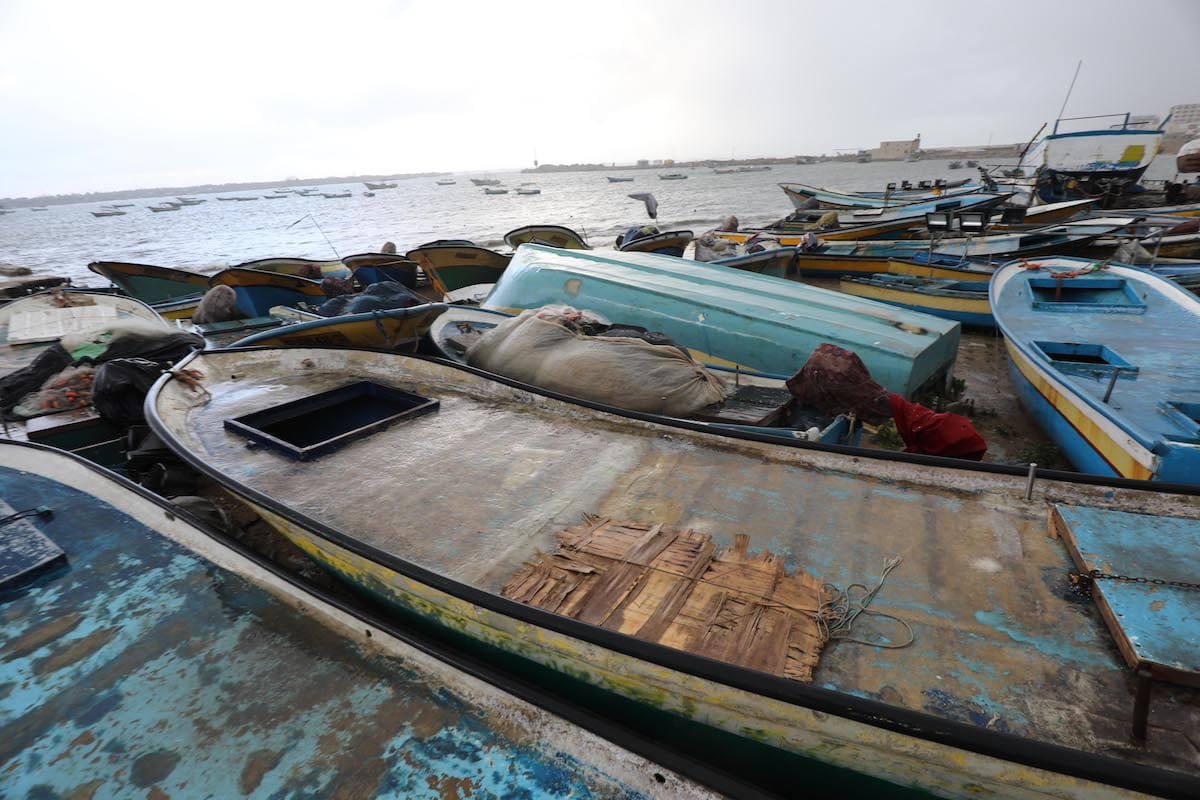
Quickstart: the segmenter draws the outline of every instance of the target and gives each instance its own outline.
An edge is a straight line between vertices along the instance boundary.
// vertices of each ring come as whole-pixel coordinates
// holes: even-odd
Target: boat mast
[[[1060,111],[1056,119],[1055,133],[1057,133],[1057,120],[1061,120],[1070,96],[1077,79],[1082,63],[1082,58],[1077,63],[1076,69]]]

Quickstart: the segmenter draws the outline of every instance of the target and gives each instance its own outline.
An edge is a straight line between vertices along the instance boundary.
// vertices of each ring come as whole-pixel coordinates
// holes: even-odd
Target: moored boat
[[[383,281],[393,281],[411,289],[417,285],[417,264],[409,258],[395,254],[381,253],[362,253],[343,257],[341,261],[352,273],[359,286],[364,287]]]
[[[965,325],[987,328],[995,327],[988,300],[988,279],[973,281],[929,278],[907,275],[881,273],[868,276],[841,277],[839,289],[844,293],[910,309],[957,321]]]
[[[658,176],[660,180],[683,180],[688,178],[687,173],[675,172],[671,172],[667,173],[660,173]]]
[[[931,187],[914,191],[899,190],[881,195],[877,193],[863,194],[844,192],[796,183],[780,183],[779,185],[797,209],[808,209],[815,203],[817,208],[844,209],[885,208],[958,196],[967,196],[984,191],[983,184],[966,183],[955,187]]]
[[[505,254],[470,244],[442,244],[432,243],[410,251],[405,255],[418,264],[436,290],[444,296],[472,286],[494,284],[504,272],[512,258],[511,254]]]
[[[443,304],[427,304],[414,306],[326,317],[312,315],[304,321],[287,324],[251,334],[235,343],[237,347],[257,346],[316,347],[332,346],[374,348],[389,350],[414,348],[429,329],[434,320],[448,307]]]
[[[1164,133],[1162,129],[1147,129],[1133,122],[1130,114],[1119,114],[1057,119],[1050,133],[1032,145],[1020,163],[1028,170],[1031,166],[1035,175],[1037,194],[1046,202],[1103,195],[1105,207],[1120,206],[1120,196],[1132,191],[1161,149]],[[1074,131],[1059,131],[1063,122],[1100,119],[1123,118],[1121,124],[1105,128]]]
[[[102,209],[98,210],[94,210],[90,212],[93,217],[108,217],[126,215],[126,211],[115,209]]]
[[[155,205],[147,206],[151,211],[157,213],[174,211],[178,211],[182,207],[180,204],[172,202],[163,202],[165,203]]]
[[[1183,483],[1200,483],[1200,356],[1186,332],[1200,328],[1200,298],[1156,273],[1130,266],[1102,265],[1084,259],[1047,258],[1009,264],[996,271],[990,286],[991,308],[1005,339],[1012,377],[1023,404],[1079,470],[1095,474]]]
[[[365,181],[364,184],[365,188],[372,191],[377,190],[393,189],[398,187],[398,183],[394,182],[373,182]]]
[[[327,299],[321,285],[321,281],[288,274],[241,267],[231,267],[217,273],[210,278],[210,287],[227,286],[233,289],[237,298],[236,307],[242,318],[251,319],[270,316],[271,308],[275,306],[294,306],[300,303],[319,305]]]
[[[652,232],[642,233],[643,227],[635,227],[618,238],[617,250],[627,252],[644,252],[681,257],[694,237],[694,233],[689,230],[658,231],[657,228],[652,228]]]
[[[568,227],[553,225],[528,225],[507,232],[503,237],[506,244],[515,250],[522,244],[531,243],[567,249],[589,250],[591,248],[578,233]]]
[[[1056,498],[1111,508],[1122,502],[1156,513],[1196,513],[1192,499],[1124,485],[1120,492],[1050,476],[1031,486],[1023,470],[982,472],[907,460],[851,459],[807,446],[766,443],[557,399],[464,369],[396,353],[303,349],[205,351],[182,365],[203,375],[202,391],[165,375],[146,400],[152,429],[169,447],[251,508],[347,584],[381,602],[402,618],[469,646],[644,730],[686,730],[678,739],[722,766],[752,756],[762,778],[795,789],[797,756],[936,794],[1060,798],[1194,795],[1200,786],[1184,734],[1198,723],[1194,690],[1156,686],[1152,747],[1130,745],[1126,728],[1133,699],[1128,673],[1094,609],[1066,595],[1071,562],[1060,541],[1047,536],[1046,518]],[[816,625],[817,610],[840,602],[835,586],[869,582],[874,603],[852,636],[893,650],[837,642]],[[494,460],[478,457],[479,434],[510,443],[500,478]],[[312,415],[344,421],[319,440],[299,438]],[[383,406],[373,421],[338,410],[366,396]],[[274,422],[282,440],[257,427]],[[332,442],[345,427],[358,435]],[[834,613],[829,631],[843,629]]]
[[[244,262],[233,266],[244,269],[263,271],[310,278],[319,280],[326,277],[341,278],[350,278],[353,272],[341,259],[324,261],[303,258],[287,257],[273,257]]]
[[[634,178],[630,176],[608,176],[606,180],[610,183],[628,182],[632,182]]]
[[[88,265],[89,270],[105,278],[128,295],[149,304],[154,304],[185,299],[199,298],[208,288],[209,276],[187,270],[151,265],[112,261],[96,261]]]
[[[489,195],[505,195],[509,193],[508,188],[487,186],[483,190],[484,194]]]
[[[607,319],[662,332],[690,351],[699,362],[787,379],[797,372],[818,345],[825,341],[855,352],[866,365],[873,378],[890,390],[911,398],[922,386],[941,385],[955,361],[960,329],[956,323],[860,300],[800,283],[677,258],[646,253],[574,251],[536,245],[523,245],[482,305],[512,313],[557,303],[599,313]]]

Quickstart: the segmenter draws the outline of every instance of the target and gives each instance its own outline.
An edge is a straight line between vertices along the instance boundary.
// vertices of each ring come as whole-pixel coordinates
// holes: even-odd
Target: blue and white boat
[[[946,378],[956,359],[961,326],[954,322],[848,296],[788,280],[705,263],[654,254],[567,250],[537,245],[522,245],[482,306],[511,313],[558,303],[600,313],[610,320],[662,332],[690,351],[702,363],[785,380],[801,368],[819,343],[829,342],[857,353],[878,383],[907,397]]]
[[[1079,471],[1103,475],[1194,484],[1200,483],[1200,354],[1193,335],[1200,329],[1200,298],[1158,274],[1135,267],[1098,264],[1084,259],[1058,257],[1006,264],[993,275],[989,290],[992,311],[1005,338],[1012,377],[1023,403]]]
[[[1165,131],[1160,128],[1148,128],[1138,124],[1127,113],[1122,115],[1108,115],[1057,119],[1051,133],[1036,142],[1021,161],[1027,173],[1032,166],[1035,172],[1037,192],[1042,201],[1050,203],[1079,197],[1103,195],[1116,199],[1136,185],[1161,149]],[[1121,123],[1104,128],[1073,131],[1060,131],[1063,122],[1123,117]]]
[[[780,183],[779,185],[797,209],[811,208],[814,199],[820,208],[847,209],[884,208],[974,194],[984,191],[983,184],[967,183],[953,187],[933,187],[915,192],[900,191],[884,195],[877,193],[855,193],[821,188],[798,183]]]
[[[913,275],[877,273],[869,276],[847,276],[841,278],[839,288],[845,293],[953,320],[972,327],[994,328],[995,324],[988,300],[988,275],[981,280],[958,280],[943,278],[929,278]]]

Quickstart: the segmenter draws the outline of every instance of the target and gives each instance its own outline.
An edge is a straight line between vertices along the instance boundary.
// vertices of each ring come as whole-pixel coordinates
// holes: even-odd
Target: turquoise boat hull
[[[1084,259],[1052,258],[1031,262],[1014,262],[997,271],[988,288],[992,309],[1004,337],[1013,379],[1023,403],[1078,470],[1095,474],[1200,485],[1200,355],[1189,332],[1200,328],[1200,298],[1151,271],[1115,264],[1103,269]]]
[[[941,383],[954,367],[960,333],[957,323],[847,296],[787,280],[704,263],[653,254],[566,251],[537,245],[522,245],[482,306],[511,313],[557,303],[598,312],[613,321],[661,331],[693,352],[702,363],[739,368],[786,379],[797,372],[819,344],[827,341],[858,353],[874,379],[892,391],[910,398],[925,386]]]

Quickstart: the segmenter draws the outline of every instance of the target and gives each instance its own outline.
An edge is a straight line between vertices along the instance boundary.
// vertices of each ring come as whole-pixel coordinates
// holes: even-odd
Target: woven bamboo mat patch
[[[586,516],[583,524],[557,532],[554,553],[539,553],[521,568],[501,590],[506,598],[699,655],[801,681],[810,680],[825,641],[815,619],[822,597],[821,581],[805,572],[785,573],[782,558],[767,551],[750,558],[748,536],[736,535],[733,548],[720,550],[708,535],[654,525]]]

